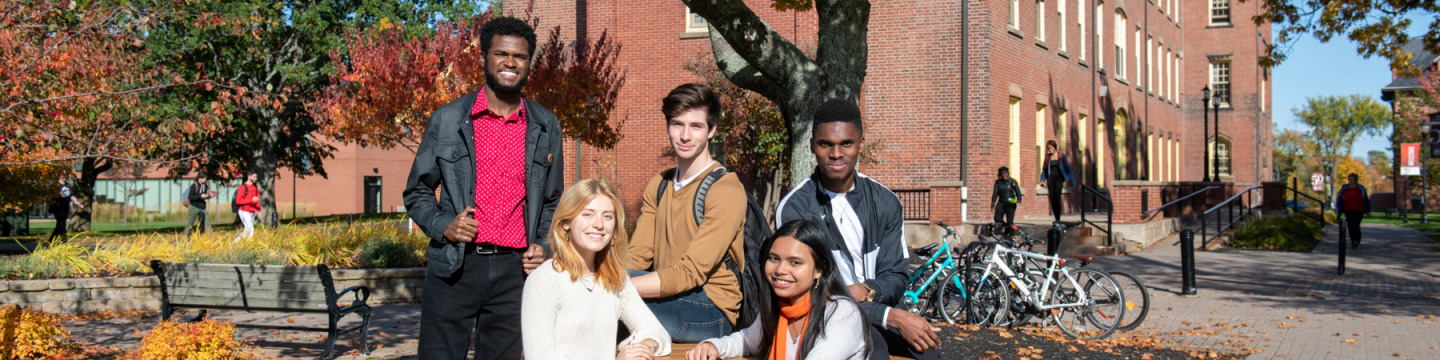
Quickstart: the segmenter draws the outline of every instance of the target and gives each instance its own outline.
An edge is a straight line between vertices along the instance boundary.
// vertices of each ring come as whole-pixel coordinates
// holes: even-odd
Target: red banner
[[[1405,176],[1418,176],[1420,173],[1420,143],[1401,143],[1400,164],[1400,175]]]

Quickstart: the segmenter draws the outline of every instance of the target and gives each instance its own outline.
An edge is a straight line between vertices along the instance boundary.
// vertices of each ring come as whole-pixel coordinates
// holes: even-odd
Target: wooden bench
[[[366,337],[372,313],[371,307],[366,304],[371,290],[365,286],[355,286],[336,292],[329,269],[325,265],[307,266],[244,265],[224,264],[170,263],[153,260],[150,265],[160,281],[163,319],[168,320],[176,310],[184,308],[195,309],[237,310],[256,312],[313,313],[328,314],[328,328],[279,326],[250,324],[236,324],[240,327],[279,330],[324,331],[329,333],[321,359],[329,359],[334,353],[335,340],[338,336],[359,330],[361,356],[368,356]],[[362,316],[360,325],[346,329],[339,329],[339,320],[350,313]],[[354,301],[342,305],[340,297],[353,293]]]

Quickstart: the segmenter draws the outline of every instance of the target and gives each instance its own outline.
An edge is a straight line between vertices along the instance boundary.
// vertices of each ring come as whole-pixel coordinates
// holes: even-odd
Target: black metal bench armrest
[[[357,286],[353,286],[342,290],[336,294],[337,301],[347,293],[354,292],[356,301],[351,305],[362,305],[366,303],[371,292],[368,286],[359,285]]]

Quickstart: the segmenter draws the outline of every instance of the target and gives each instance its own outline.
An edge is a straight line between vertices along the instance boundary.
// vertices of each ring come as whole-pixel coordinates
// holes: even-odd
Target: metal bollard
[[[1062,240],[1062,231],[1055,227],[1053,227],[1047,231],[1047,254],[1051,256],[1056,256],[1058,252],[1059,246]]]
[[[1338,242],[1337,244],[1339,248],[1338,257],[1338,264],[1337,275],[1345,275],[1346,271],[1347,243],[1346,240],[1348,233],[1348,227],[1345,221],[1344,214],[1336,212],[1338,213],[1337,220],[1339,231]]]
[[[1180,232],[1182,271],[1182,284],[1181,295],[1188,296],[1192,296],[1197,294],[1195,275],[1196,272],[1194,254],[1195,250],[1194,243],[1194,230],[1186,229]]]

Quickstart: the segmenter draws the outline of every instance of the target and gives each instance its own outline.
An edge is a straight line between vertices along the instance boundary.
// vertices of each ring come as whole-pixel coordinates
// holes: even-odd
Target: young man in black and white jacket
[[[818,165],[812,176],[800,184],[783,199],[776,211],[776,225],[803,218],[824,225],[838,269],[871,325],[871,337],[874,344],[870,359],[888,359],[891,354],[918,359],[938,359],[939,329],[915,314],[893,308],[902,298],[909,275],[908,253],[903,234],[903,216],[899,198],[886,187],[857,172],[856,164],[864,146],[863,129],[859,108],[849,100],[836,99],[825,102],[816,111],[811,143]]]

